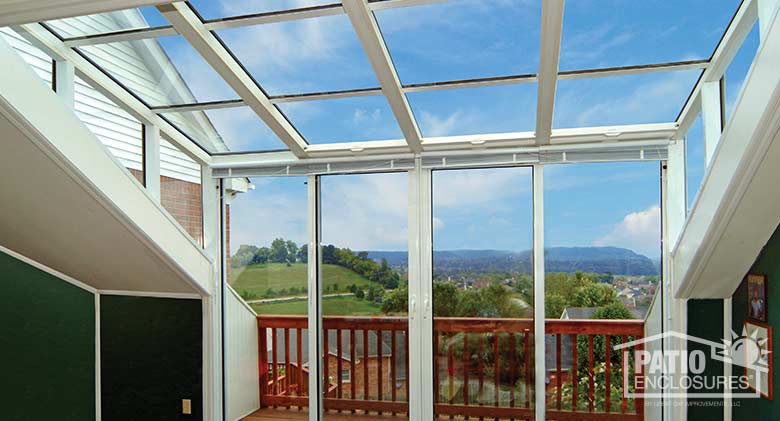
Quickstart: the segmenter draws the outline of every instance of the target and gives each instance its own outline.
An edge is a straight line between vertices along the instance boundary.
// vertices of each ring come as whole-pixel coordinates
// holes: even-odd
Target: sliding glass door
[[[408,271],[407,230],[408,173],[389,173],[327,176],[320,177],[321,210],[321,260],[320,275],[322,323],[322,395],[325,421],[354,416],[384,416],[400,419],[408,418],[409,405],[408,370],[409,364],[408,315]]]
[[[432,179],[432,221],[433,257],[432,289],[433,341],[432,347],[433,401],[435,417],[471,417],[498,419],[530,420],[534,418],[534,316],[533,251],[533,170],[529,167],[433,171]]]

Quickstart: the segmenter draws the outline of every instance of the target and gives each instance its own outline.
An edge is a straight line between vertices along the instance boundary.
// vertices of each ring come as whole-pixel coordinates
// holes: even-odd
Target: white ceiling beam
[[[152,6],[166,3],[171,0],[7,0],[0,2],[0,27],[19,25],[57,19],[94,14],[139,7]]]
[[[697,70],[706,69],[710,60],[696,60],[694,61],[674,62],[644,65],[626,66],[607,68],[589,69],[566,71],[562,71],[558,73],[557,81],[616,76],[621,76],[673,71]]]
[[[709,64],[698,81],[682,110],[677,120],[679,127],[678,138],[684,138],[687,132],[695,121],[701,109],[701,89],[706,82],[715,82],[721,79],[742,45],[745,39],[752,29],[758,17],[756,0],[744,0],[740,6],[715,50]]]
[[[69,38],[64,40],[65,45],[69,47],[77,47],[102,44],[131,41],[156,38],[161,37],[178,35],[176,31],[172,26],[162,26],[164,27],[147,28],[143,28],[119,31],[96,35],[91,35]]]
[[[538,92],[536,122],[536,139],[538,144],[548,144],[552,129],[554,106],[557,82],[564,12],[564,0],[547,0],[542,3],[540,54],[540,59],[538,81]]]
[[[191,44],[238,95],[297,157],[306,157],[307,143],[286,118],[274,105],[246,71],[212,33],[207,30],[201,21],[185,2],[179,2],[167,5],[159,6],[158,10],[165,16],[178,32]]]
[[[439,3],[449,1],[447,0],[387,0],[383,1],[373,2],[368,3],[368,6],[372,11],[377,10],[381,10],[393,8],[406,7],[417,6],[434,3]]]
[[[400,127],[406,141],[413,152],[422,152],[421,134],[402,88],[400,80],[397,74],[373,13],[368,7],[366,0],[343,0],[343,6],[358,36],[377,77],[383,92]]]
[[[26,38],[45,51],[56,60],[64,60],[72,63],[78,75],[96,89],[144,124],[151,125],[158,127],[165,138],[191,158],[202,164],[210,163],[211,156],[173,126],[159,116],[124,88],[85,58],[67,46],[49,31],[38,23],[20,26],[17,30]]]

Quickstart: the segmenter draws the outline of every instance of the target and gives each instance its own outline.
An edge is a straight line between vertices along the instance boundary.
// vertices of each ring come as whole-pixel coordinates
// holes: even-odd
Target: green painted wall
[[[780,332],[780,283],[780,229],[777,229],[764,248],[749,272],[767,275],[768,288],[767,307],[768,322],[773,328],[772,358],[773,370],[774,400],[770,401],[766,399],[738,399],[738,406],[733,407],[733,420],[768,420],[780,418],[780,399],[778,387],[780,383],[780,370],[778,354],[780,350],[778,339]],[[747,312],[747,291],[744,282],[734,294],[732,302],[732,310],[733,330],[739,334],[742,331]]]
[[[723,300],[717,299],[693,299],[688,301],[688,334],[694,336],[720,343],[723,336]],[[723,414],[722,399],[689,399],[688,414],[688,421],[706,421],[723,420]],[[705,371],[701,374],[709,379],[715,376],[722,376],[724,364],[708,359]],[[710,356],[710,347],[688,340],[688,352],[699,350],[703,351],[706,355]],[[717,393],[722,392],[722,388],[708,389],[695,389],[691,388],[688,393]]]
[[[4,253],[0,252],[0,351],[1,370],[0,375],[0,401],[3,420],[65,420],[82,421],[95,420],[95,302],[93,294],[53,276]]]
[[[202,420],[202,305],[200,300],[114,296],[102,295],[100,304],[101,331],[102,416],[104,420],[118,421],[129,420]],[[192,399],[192,415],[182,415],[182,399]]]

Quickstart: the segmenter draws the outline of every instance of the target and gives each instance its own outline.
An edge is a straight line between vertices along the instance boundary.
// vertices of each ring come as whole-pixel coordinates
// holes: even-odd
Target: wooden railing
[[[534,384],[534,347],[533,320],[523,319],[453,318],[436,317],[434,321],[434,411],[438,417],[467,417],[520,420],[533,418]],[[629,367],[630,378],[643,376],[640,370],[633,370],[633,354],[615,351],[611,347],[643,337],[643,320],[568,320],[548,319],[545,326],[547,354],[553,354],[546,361],[548,419],[566,420],[575,419],[643,420],[643,403],[641,399],[628,399],[623,392],[623,367]],[[394,317],[323,317],[323,324],[323,372],[325,395],[322,403],[326,410],[387,414],[407,413],[408,409],[408,319]],[[258,319],[260,364],[261,406],[308,407],[308,366],[306,362],[307,316],[283,316],[261,315]]]

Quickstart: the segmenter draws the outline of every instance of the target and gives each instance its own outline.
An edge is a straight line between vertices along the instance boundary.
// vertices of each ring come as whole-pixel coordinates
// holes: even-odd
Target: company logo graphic
[[[671,331],[614,346],[614,350],[624,353],[623,380],[624,395],[628,398],[721,398],[725,397],[756,398],[767,393],[770,355],[767,345],[768,339],[761,336],[758,330],[749,332],[744,328],[741,334],[731,331],[731,337],[718,342]]]

